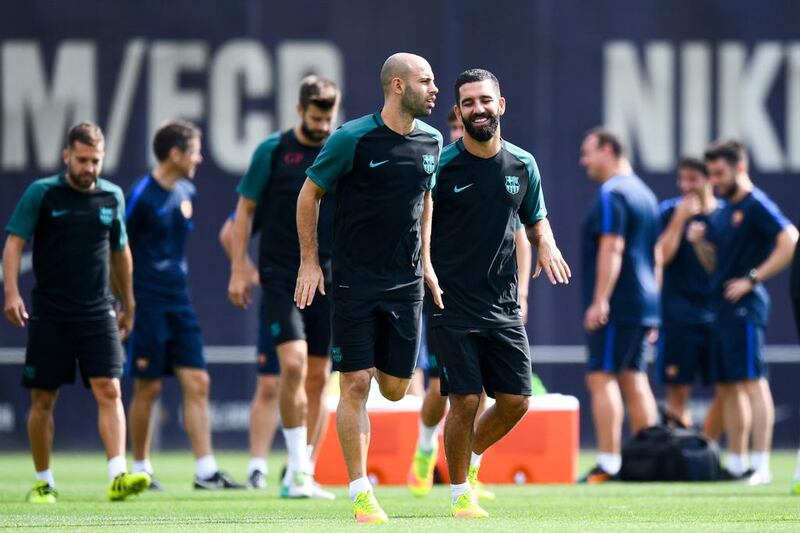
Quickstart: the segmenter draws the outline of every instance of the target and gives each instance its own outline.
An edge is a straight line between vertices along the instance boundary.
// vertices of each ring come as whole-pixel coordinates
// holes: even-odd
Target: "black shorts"
[[[423,314],[421,332],[421,339],[417,367],[423,369],[429,379],[440,379],[438,363],[428,335],[428,318],[426,314]]]
[[[257,359],[258,373],[262,375],[271,375],[276,376],[280,374],[280,365],[277,353],[265,316],[265,307],[263,295],[259,305],[259,314],[257,350]]]
[[[333,301],[333,347],[331,351],[334,370],[346,372],[375,368],[386,374],[408,380],[413,374],[419,349],[422,301],[396,300],[354,300],[338,299]]]
[[[627,370],[645,372],[647,363],[645,357],[646,334],[649,328],[645,326],[609,323],[599,329],[588,334],[587,338],[589,351],[588,366],[590,372],[600,371],[614,374]]]
[[[206,365],[203,353],[203,342],[200,328],[194,312],[190,306],[183,306],[171,309],[156,306],[140,307],[136,310],[135,327],[128,340],[127,345],[128,360],[126,366],[126,375],[144,379],[158,379],[164,376],[173,375],[176,368],[204,369]]]
[[[427,331],[440,371],[440,389],[443,397],[449,393],[461,395],[470,394],[479,394],[483,391],[493,399],[496,393],[530,396],[532,367],[529,344],[524,326],[517,326],[501,328],[470,328],[451,326],[434,326]]]
[[[89,378],[119,378],[123,371],[124,356],[115,316],[105,318],[75,321],[60,321],[38,318],[31,318],[29,327],[25,361],[22,378],[22,387],[49,390],[56,390],[63,384],[74,383],[76,363],[80,370],[84,385],[89,388]]]
[[[262,295],[265,308],[265,321],[263,327],[267,327],[275,346],[290,341],[303,340],[307,342],[309,355],[327,357],[330,351],[331,335],[331,305],[329,296],[316,295],[312,304],[301,311],[294,301],[294,286],[279,282],[267,280],[262,287]]]

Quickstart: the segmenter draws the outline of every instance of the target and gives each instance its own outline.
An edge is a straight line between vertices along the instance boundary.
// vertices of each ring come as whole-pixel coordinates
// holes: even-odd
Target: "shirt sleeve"
[[[774,240],[783,229],[790,225],[790,221],[786,218],[775,203],[763,194],[757,198],[756,207],[753,212],[752,216],[753,222],[759,233],[769,240]]]
[[[674,212],[674,206],[665,204],[662,204],[660,210],[660,223],[662,232],[667,228]]]
[[[532,225],[547,216],[547,211],[544,200],[540,174],[536,163],[532,158],[526,165],[528,169],[529,177],[528,188],[518,211],[519,218],[525,225]]]
[[[9,222],[6,227],[7,233],[16,235],[27,241],[31,240],[38,220],[42,199],[46,191],[46,187],[39,183],[35,182],[28,187],[14,209],[13,213]]]
[[[515,232],[524,227],[519,217],[520,216],[517,216],[515,222]]]
[[[237,188],[237,192],[251,200],[259,202],[271,176],[274,153],[279,143],[280,136],[272,136],[258,146],[254,153],[247,171],[243,176]]]
[[[125,247],[128,241],[125,217],[126,216],[125,199],[121,189],[115,188],[114,195],[117,201],[116,212],[111,228],[110,235],[110,245],[113,250],[119,250]]]
[[[627,216],[624,204],[621,198],[613,192],[601,189],[600,196],[600,235],[613,235],[624,236],[626,228]]]
[[[434,137],[437,141],[438,145],[437,147],[437,151],[435,155],[436,162],[435,169],[433,173],[431,173],[430,179],[427,186],[427,191],[433,191],[436,185],[436,179],[439,171],[441,160],[441,156],[443,144],[443,139],[440,133],[436,130],[434,130]]]
[[[331,136],[325,144],[312,165],[306,172],[309,179],[322,189],[327,190],[342,176],[346,174],[352,169],[355,152],[356,140],[345,128],[338,128]]]

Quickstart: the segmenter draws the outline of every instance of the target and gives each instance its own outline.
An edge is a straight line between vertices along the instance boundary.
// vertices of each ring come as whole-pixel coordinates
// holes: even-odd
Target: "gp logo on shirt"
[[[519,179],[517,176],[505,176],[505,186],[507,190],[510,194],[515,195],[519,192],[520,188]]]
[[[114,209],[109,207],[101,207],[99,210],[99,218],[102,224],[109,226],[112,224],[114,216]]]
[[[423,168],[426,173],[431,174],[435,171],[435,159],[434,155],[430,154],[422,154],[422,160]]]

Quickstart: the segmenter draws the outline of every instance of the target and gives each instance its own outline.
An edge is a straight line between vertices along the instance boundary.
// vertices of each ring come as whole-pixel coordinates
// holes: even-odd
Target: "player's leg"
[[[456,517],[475,518],[488,516],[485,510],[479,507],[470,477],[471,471],[471,460],[474,455],[475,419],[484,382],[481,370],[481,353],[486,343],[485,334],[465,328],[439,326],[430,328],[428,334],[436,351],[436,356],[439,367],[441,392],[447,396],[451,405],[445,420],[444,431],[444,443],[451,485],[451,514]]]
[[[621,371],[618,375],[619,385],[627,405],[628,418],[632,435],[643,429],[655,425],[657,418],[657,407],[646,371],[645,347],[648,328],[637,326],[632,327],[618,327],[617,334],[617,345],[620,352],[624,353],[622,363],[618,366]]]
[[[485,404],[486,394],[495,397],[496,401],[481,414],[475,425],[475,435],[469,469],[470,481],[479,498],[495,499],[494,493],[484,489],[478,480],[478,476],[482,455],[488,448],[508,433],[518,423],[528,410],[528,399],[532,391],[532,368],[528,338],[524,326],[518,326],[488,330],[484,358],[481,368],[483,379],[483,393],[479,404]]]
[[[692,426],[692,420],[689,408],[689,401],[691,393],[691,386],[686,384],[678,385],[666,385],[666,410],[670,415],[674,417],[687,427]]]
[[[332,305],[332,341],[331,355],[334,370],[339,371],[340,397],[336,414],[337,431],[345,462],[349,481],[349,495],[353,503],[355,519],[360,523],[374,523],[387,522],[388,518],[374,497],[373,489],[366,472],[366,461],[370,438],[370,424],[366,406],[372,378],[374,374],[377,327],[375,309],[377,301],[333,300]]]
[[[722,405],[719,394],[715,394],[709,406],[703,425],[702,434],[708,438],[717,442],[719,441],[723,430]]]
[[[112,501],[122,500],[144,490],[150,485],[150,476],[144,472],[128,473],[125,455],[126,439],[126,421],[121,396],[120,378],[123,373],[124,355],[115,316],[110,316],[104,319],[87,321],[74,325],[72,335],[74,340],[80,371],[85,385],[91,389],[98,407],[98,429],[105,448],[108,461],[108,473],[111,483],[107,493]]]
[[[707,345],[704,333],[705,327],[696,325],[672,322],[663,324],[659,332],[659,339],[657,347],[657,379],[666,386],[666,411],[687,427],[691,426],[692,422],[689,404],[692,383],[702,364],[700,360]]]
[[[21,383],[24,388],[30,389],[31,403],[27,421],[27,427],[36,478],[33,488],[27,495],[27,501],[33,503],[55,503],[57,496],[55,489],[56,484],[50,463],[54,433],[54,410],[60,385],[74,381],[75,361],[72,351],[71,339],[67,333],[68,326],[44,320],[36,320],[29,323],[27,346]]]
[[[195,461],[195,475],[193,485],[195,489],[240,489],[244,487],[219,468],[213,453],[209,407],[210,383],[203,352],[203,342],[200,328],[193,310],[189,306],[166,313],[169,339],[165,347],[167,368],[173,370],[181,386],[184,427],[189,439]]]
[[[757,375],[753,367],[752,350],[753,345],[748,339],[750,325],[745,318],[736,316],[735,311],[732,307],[726,306],[718,313],[715,324],[712,350],[713,372],[721,404],[723,425],[727,438],[728,446],[727,469],[735,477],[739,477],[749,472],[748,444],[752,422],[752,411],[744,382]]]
[[[169,334],[165,310],[151,307],[144,307],[137,311],[136,320],[136,328],[131,334],[126,344],[127,353],[126,374],[134,377],[134,387],[129,406],[129,428],[134,461],[132,472],[147,472],[151,477],[150,490],[163,491],[163,486],[156,480],[150,454],[150,447],[152,436],[152,416],[153,408],[160,395],[162,388],[162,379],[167,367],[165,347]]]
[[[587,387],[590,393],[592,414],[598,450],[597,465],[580,480],[583,482],[593,483],[606,481],[616,476],[621,466],[621,436],[624,411],[621,393],[616,374],[621,366],[620,349],[617,340],[617,324],[610,323],[602,328],[588,335],[588,348],[589,352],[588,367],[589,371],[586,377]]]
[[[133,472],[145,471],[152,476],[153,468],[150,462],[150,446],[152,434],[152,410],[155,403],[160,396],[162,383],[160,379],[150,379],[136,378],[134,382],[134,388],[128,412],[131,443],[134,461]]]
[[[55,481],[50,465],[54,432],[54,426],[53,413],[58,394],[57,390],[31,389],[31,405],[27,422],[28,433],[37,482],[27,497],[28,501],[34,503],[55,503],[57,495],[55,491]]]
[[[279,410],[278,404],[279,390],[279,375],[260,374],[257,380],[257,387],[251,403],[250,414],[249,437],[250,460],[248,465],[247,480],[248,488],[265,488],[268,471],[266,456],[271,446],[277,425]]]
[[[749,480],[751,484],[765,484],[771,482],[772,478],[770,468],[770,457],[775,413],[773,400],[768,381],[764,378],[745,381],[743,385],[751,407],[752,424],[751,428],[752,434],[752,445],[750,457],[750,465],[755,474]]]

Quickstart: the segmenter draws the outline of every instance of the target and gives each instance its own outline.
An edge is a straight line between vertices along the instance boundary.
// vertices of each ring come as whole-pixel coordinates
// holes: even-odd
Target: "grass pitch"
[[[494,486],[499,499],[483,504],[492,516],[487,520],[467,521],[449,518],[449,487],[438,485],[426,499],[416,499],[403,487],[378,486],[375,493],[390,517],[390,523],[379,528],[388,531],[545,531],[748,531],[800,531],[800,496],[788,495],[796,457],[794,451],[773,454],[774,483],[763,487],[748,487],[737,483],[649,484],[613,483],[589,486]],[[158,477],[167,488],[167,493],[148,493],[117,504],[106,501],[106,464],[101,454],[55,454],[53,466],[60,495],[58,504],[36,506],[22,502],[33,481],[32,465],[28,454],[5,454],[0,457],[0,528],[76,531],[98,530],[157,531],[282,531],[350,531],[355,525],[345,487],[332,487],[338,498],[335,502],[279,500],[276,480],[284,458],[275,454],[270,460],[269,487],[264,491],[201,492],[192,490],[193,462],[188,452],[158,454],[153,460]],[[246,473],[247,455],[242,453],[218,453],[219,465],[241,481]],[[590,465],[593,455],[581,455],[581,472]]]

